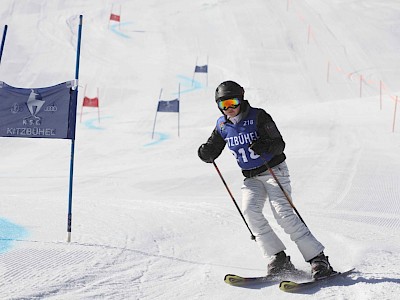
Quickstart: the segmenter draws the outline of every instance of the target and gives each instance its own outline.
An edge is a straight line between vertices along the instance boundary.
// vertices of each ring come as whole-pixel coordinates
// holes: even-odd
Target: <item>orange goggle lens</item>
[[[233,98],[231,99],[223,100],[218,102],[218,107],[223,110],[227,110],[229,108],[237,108],[240,104],[240,100],[237,98]]]

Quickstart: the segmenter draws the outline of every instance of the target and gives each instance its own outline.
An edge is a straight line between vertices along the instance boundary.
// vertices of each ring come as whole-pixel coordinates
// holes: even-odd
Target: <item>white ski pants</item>
[[[245,178],[242,188],[242,208],[245,218],[249,225],[264,256],[269,258],[279,252],[286,250],[285,246],[275,233],[269,224],[263,213],[263,209],[267,199],[268,199],[274,216],[277,222],[297,245],[306,262],[310,260],[316,256],[324,250],[324,246],[316,239],[294,211],[280,188],[268,170],[252,178]],[[288,168],[285,161],[271,169],[287,193],[291,195],[291,188]]]

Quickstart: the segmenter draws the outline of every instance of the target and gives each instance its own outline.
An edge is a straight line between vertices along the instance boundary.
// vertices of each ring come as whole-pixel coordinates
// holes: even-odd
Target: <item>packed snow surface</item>
[[[263,0],[129,1],[90,0],[82,1],[42,0],[2,0],[0,11],[1,26],[8,25],[0,69],[0,80],[12,86],[28,88],[50,86],[75,78],[79,15],[83,15],[74,169],[71,242],[67,242],[67,221],[71,140],[0,138],[0,299],[340,299],[397,299],[400,292],[400,119],[395,110],[400,80],[400,2],[395,0],[377,1],[304,0],[294,1]],[[223,282],[224,274],[231,273],[246,276],[265,275],[267,262],[250,235],[212,164],[205,164],[197,158],[197,148],[208,138],[220,113],[214,102],[214,89],[224,80],[235,80],[246,89],[245,95],[252,105],[264,108],[275,120],[285,140],[287,161],[291,174],[294,204],[313,233],[324,245],[333,267],[340,272],[355,267],[357,272],[351,276],[297,295],[282,293],[275,284],[248,288],[231,287]],[[232,156],[226,148],[216,162],[238,204],[241,200],[242,175]],[[296,246],[276,223],[267,204],[264,210],[272,226],[285,243],[294,264],[300,269],[309,271]],[[180,99],[180,113],[156,113],[158,100]],[[99,108],[81,107],[83,96],[99,98]],[[208,65],[208,74],[193,72],[196,66]],[[120,22],[110,21],[110,13],[120,15]]]

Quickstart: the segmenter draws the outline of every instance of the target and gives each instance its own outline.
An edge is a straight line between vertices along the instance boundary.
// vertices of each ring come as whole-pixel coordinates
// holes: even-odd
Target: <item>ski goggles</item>
[[[240,105],[240,101],[239,98],[230,98],[232,99],[221,100],[223,101],[218,101],[218,105],[219,109],[223,110],[227,110],[227,109],[231,108],[235,109],[236,108]]]

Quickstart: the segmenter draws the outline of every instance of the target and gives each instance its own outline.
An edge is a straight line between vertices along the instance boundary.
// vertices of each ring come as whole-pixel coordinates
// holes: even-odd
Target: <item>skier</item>
[[[225,81],[218,86],[215,93],[215,100],[219,109],[223,114],[217,121],[216,126],[208,140],[198,148],[198,154],[199,158],[207,163],[211,163],[220,155],[226,144],[235,157],[244,177],[242,189],[242,208],[244,216],[256,238],[258,244],[265,257],[269,258],[267,269],[267,275],[283,275],[296,270],[289,257],[285,254],[286,247],[272,229],[263,213],[263,208],[268,198],[274,216],[278,223],[296,244],[306,262],[310,262],[312,277],[315,279],[329,275],[335,272],[330,265],[328,257],[324,255],[324,247],[312,234],[308,228],[294,212],[288,200],[268,170],[266,161],[289,196],[291,192],[291,187],[288,168],[285,161],[286,157],[284,153],[285,143],[271,116],[262,109],[251,107],[248,101],[244,99],[244,89],[237,83],[233,81]]]

